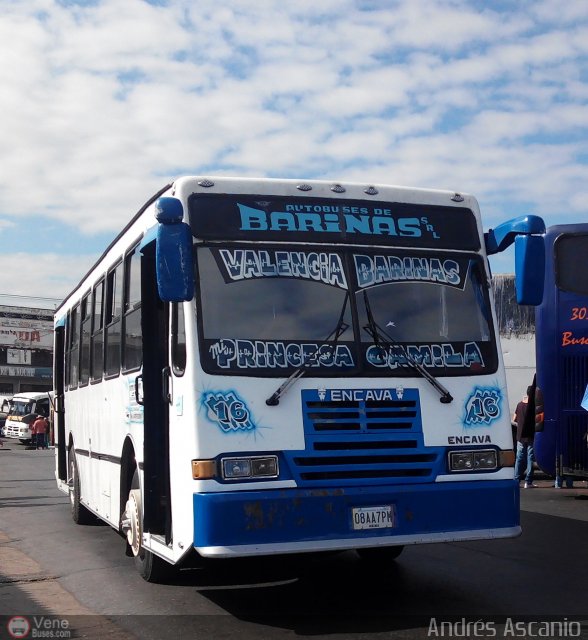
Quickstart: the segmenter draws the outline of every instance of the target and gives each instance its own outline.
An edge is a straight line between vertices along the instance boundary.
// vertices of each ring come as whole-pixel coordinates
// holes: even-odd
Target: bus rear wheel
[[[123,531],[126,535],[127,543],[134,560],[135,567],[144,580],[156,583],[166,581],[173,572],[173,566],[161,558],[142,546],[143,521],[142,502],[138,472],[135,471],[129,492],[125,512],[123,516]]]
[[[400,555],[404,549],[404,545],[398,545],[394,546],[386,546],[357,549],[357,552],[361,559],[367,562],[373,563],[388,562],[396,560]]]
[[[69,492],[71,512],[73,521],[77,524],[82,525],[92,524],[95,520],[93,515],[81,502],[81,488],[75,451],[72,446],[69,457]]]

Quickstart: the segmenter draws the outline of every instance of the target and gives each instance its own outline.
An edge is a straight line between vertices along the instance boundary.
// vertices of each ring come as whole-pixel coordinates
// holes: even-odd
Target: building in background
[[[11,396],[16,393],[32,391],[39,392],[52,390],[53,326],[53,310],[15,306],[0,305],[0,396]]]
[[[526,392],[527,387],[532,383],[536,368],[535,341],[535,307],[517,305],[516,298],[514,275],[495,275],[493,279],[493,287],[495,299],[496,312],[507,382],[510,409],[512,415],[517,404]]]

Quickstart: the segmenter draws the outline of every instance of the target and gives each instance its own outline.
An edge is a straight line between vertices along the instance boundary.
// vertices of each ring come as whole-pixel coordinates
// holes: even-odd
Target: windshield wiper
[[[309,355],[299,367],[295,369],[292,373],[269,398],[265,399],[268,406],[275,406],[279,404],[279,399],[285,392],[296,380],[305,375],[308,370],[307,367],[315,362],[323,343],[327,342],[332,339],[332,347],[334,348],[340,337],[350,326],[344,320],[345,311],[349,297],[349,292],[346,292],[344,301],[338,321],[335,327],[316,349],[313,353]]]
[[[426,369],[423,365],[410,356],[405,347],[389,335],[385,330],[378,326],[374,319],[368,297],[365,289],[363,293],[368,323],[363,328],[370,336],[373,340],[376,347],[383,351],[382,342],[387,345],[392,345],[399,348],[409,364],[439,392],[440,396],[440,402],[445,404],[453,402],[453,398],[449,391],[430,373]]]

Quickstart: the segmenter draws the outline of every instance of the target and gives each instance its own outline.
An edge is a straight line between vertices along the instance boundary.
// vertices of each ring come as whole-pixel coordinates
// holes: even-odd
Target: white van
[[[45,392],[39,393],[31,392],[16,394],[12,399],[4,427],[4,437],[18,439],[23,443],[28,443],[31,439],[30,420],[27,416],[40,414],[49,418],[51,403],[51,392]]]

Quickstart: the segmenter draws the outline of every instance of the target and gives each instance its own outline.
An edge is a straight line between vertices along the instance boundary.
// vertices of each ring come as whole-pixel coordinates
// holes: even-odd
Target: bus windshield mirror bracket
[[[444,404],[452,403],[453,397],[449,391],[430,373],[426,370],[424,366],[414,359],[400,343],[392,338],[385,330],[378,326],[374,319],[368,297],[366,291],[363,291],[364,300],[368,322],[363,328],[372,338],[376,347],[383,350],[382,343],[388,346],[392,345],[399,348],[411,367],[416,371],[434,387],[440,395],[440,402]]]
[[[515,285],[518,304],[535,306],[541,304],[543,297],[545,261],[545,247],[544,243],[545,225],[542,218],[532,215],[519,217],[504,223],[486,233],[485,238],[485,244],[488,255],[492,255],[503,251],[514,243],[515,247]]]
[[[281,397],[285,392],[296,380],[305,375],[308,370],[308,366],[313,364],[316,360],[323,344],[332,339],[332,347],[334,348],[340,337],[350,326],[344,320],[345,311],[349,297],[349,293],[347,290],[337,324],[334,329],[321,343],[304,361],[280,386],[270,397],[266,399],[267,406],[277,406]]]
[[[494,229],[490,229],[485,235],[486,250],[488,255],[492,255],[502,252],[515,242],[515,238],[520,235],[526,236],[535,235],[541,235],[545,233],[545,223],[541,217],[533,215],[528,215],[515,218],[500,225]]]

